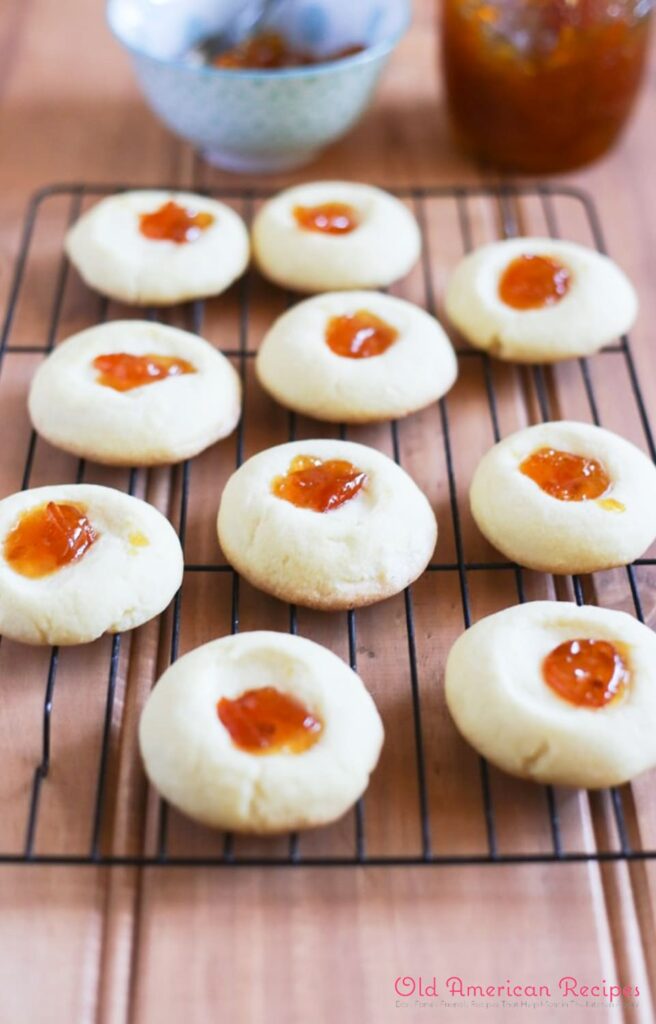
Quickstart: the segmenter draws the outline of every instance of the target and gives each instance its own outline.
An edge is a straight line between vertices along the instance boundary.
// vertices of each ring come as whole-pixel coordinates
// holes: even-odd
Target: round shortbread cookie
[[[283,314],[269,330],[258,353],[256,364],[257,375],[263,387],[280,403],[296,411],[321,420],[352,423],[377,421],[405,416],[434,402],[449,390],[457,377],[457,362],[449,339],[435,318],[410,302],[375,292],[348,291],[321,295],[306,300]],[[383,324],[382,330],[398,335],[386,349],[378,354],[356,358],[336,352],[328,343],[328,331],[335,330],[361,312],[372,315]],[[357,336],[365,338],[366,330]]]
[[[403,203],[385,191],[368,185],[350,182],[322,181],[291,187],[264,204],[255,218],[252,236],[254,257],[262,273],[275,283],[300,292],[316,292],[347,289],[363,289],[384,287],[406,275],[418,259],[421,247],[420,233],[416,220]],[[307,229],[299,225],[294,212],[296,208],[313,208],[326,204],[344,204],[354,211],[356,227],[345,233],[335,234]]]
[[[506,772],[538,782],[590,788],[620,785],[656,764],[656,635],[633,617],[623,612],[563,602],[537,601],[509,608],[480,620],[457,639],[447,658],[445,686],[448,707],[459,731],[478,752]],[[589,640],[613,645],[629,671],[626,689],[603,706],[586,706],[565,698],[545,680],[545,659],[564,644]]]
[[[32,381],[28,403],[32,423],[39,434],[55,446],[100,463],[123,465],[150,465],[174,463],[193,456],[233,431],[241,413],[241,388],[239,376],[227,359],[207,342],[193,334],[151,321],[114,321],[85,330],[57,346],[39,368]],[[118,370],[112,386],[102,382],[103,374],[93,361],[121,354],[136,357],[153,356],[181,360],[185,371],[120,391],[125,383]]]
[[[229,830],[265,834],[324,825],[343,815],[363,793],[379,757],[384,731],[374,703],[359,677],[339,658],[324,647],[300,637],[270,632],[253,632],[216,639],[186,654],[167,670],[156,685],[143,710],[139,730],[140,747],[148,777],[160,793],[181,811],[204,823]],[[219,716],[218,701],[239,699],[243,694],[273,686],[278,692],[299,702],[321,727],[314,744],[298,753],[286,749],[250,751],[237,744]]]
[[[83,484],[70,484],[36,488],[11,495],[0,502],[0,634],[25,643],[69,645],[90,642],[106,632],[115,633],[135,628],[160,613],[170,602],[182,582],[183,558],[178,537],[168,520],[150,504],[112,488]],[[7,558],[11,537],[23,515],[50,503],[72,505],[86,516],[97,537],[78,558],[43,576],[31,577],[16,570]]]
[[[445,299],[446,312],[451,321],[471,344],[502,360],[531,363],[559,361],[593,353],[630,329],[637,315],[638,303],[634,288],[622,270],[609,258],[578,244],[546,238],[512,238],[486,245],[466,256],[457,266],[448,284]],[[525,256],[546,258],[555,262],[569,274],[568,290],[550,305],[524,309],[515,308],[500,297],[500,284],[507,269],[516,259]]]
[[[249,237],[243,221],[230,207],[207,197],[191,193],[143,190],[120,193],[101,200],[80,218],[69,231],[65,243],[66,252],[83,279],[90,287],[116,300],[137,305],[167,305],[221,293],[245,271],[249,260]],[[141,215],[155,213],[170,201],[195,214],[208,214],[214,219],[210,225],[199,230],[196,237],[180,243],[167,239],[147,237],[140,231]]]
[[[287,602],[325,610],[347,609],[378,602],[404,589],[424,571],[434,550],[437,534],[437,521],[426,497],[399,466],[377,450],[355,443],[326,439],[292,442],[255,454],[230,477],[223,492],[218,517],[218,535],[227,560],[254,586]],[[287,475],[293,459],[306,456],[324,463],[342,459],[366,476],[362,487],[340,506],[321,511],[299,506],[273,493],[274,481]]]
[[[484,536],[509,559],[534,570],[558,574],[588,573],[630,563],[647,549],[656,536],[656,522],[653,511],[656,504],[656,469],[648,457],[630,442],[607,430],[589,424],[565,421],[558,421],[535,425],[517,432],[495,445],[480,461],[471,483],[470,500],[473,517]],[[544,449],[583,457],[590,475],[592,459],[604,472],[610,484],[597,498],[586,500],[563,500],[548,492],[520,468],[527,459]]]

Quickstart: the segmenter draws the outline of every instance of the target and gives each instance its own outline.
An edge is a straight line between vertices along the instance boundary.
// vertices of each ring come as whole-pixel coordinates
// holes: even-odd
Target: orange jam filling
[[[152,240],[165,240],[180,244],[194,241],[200,236],[201,232],[213,224],[215,219],[213,215],[207,212],[194,212],[181,206],[170,199],[161,206],[158,210],[140,215],[140,231],[146,237]]]
[[[195,367],[187,361],[179,358],[148,354],[139,356],[127,353],[113,353],[97,356],[93,362],[93,367],[100,372],[95,382],[120,392],[124,392],[171,377],[197,372]]]
[[[317,57],[293,48],[283,36],[273,31],[263,31],[248,38],[237,46],[220,53],[210,61],[216,67],[226,69],[274,69],[314,65],[341,59],[363,51],[364,47],[360,45],[352,45],[322,57]]]
[[[367,475],[346,460],[322,460],[313,456],[299,455],[292,460],[286,475],[277,477],[272,481],[272,491],[274,495],[299,507],[319,512],[327,512],[337,508],[357,495],[367,480]]]
[[[7,536],[4,545],[4,557],[13,570],[26,577],[39,578],[46,576],[71,563],[80,559],[97,539],[99,535],[80,506],[67,503],[49,502],[23,512],[15,526]]]
[[[621,502],[612,498],[603,498],[596,503],[605,510],[612,512],[623,512],[626,510],[626,506]]]
[[[369,358],[383,353],[398,339],[398,331],[379,317],[365,310],[360,310],[355,313],[332,317],[328,322],[325,336],[327,345],[337,355],[354,359]]]
[[[619,698],[625,692],[629,679],[629,671],[626,662],[616,647],[608,641],[585,639],[574,639],[561,644],[549,653],[542,664],[543,679],[560,697],[580,707],[600,708]]]
[[[297,224],[304,230],[335,235],[348,234],[357,228],[359,223],[356,210],[350,205],[339,202],[329,202],[310,207],[302,206],[296,206],[293,211]]]
[[[583,501],[596,499],[603,495],[611,485],[611,479],[601,464],[596,460],[547,447],[537,450],[520,463],[520,471],[537,483],[548,495],[563,501]]]
[[[221,698],[216,706],[219,719],[227,730],[235,746],[251,754],[291,753],[296,754],[304,752],[316,743],[322,730],[322,722],[307,710],[301,702],[271,686],[247,691],[235,699]]]
[[[565,267],[549,257],[528,254],[519,256],[508,264],[499,282],[499,296],[504,303],[518,310],[529,310],[547,307],[559,302],[568,292],[571,282],[571,274]]]

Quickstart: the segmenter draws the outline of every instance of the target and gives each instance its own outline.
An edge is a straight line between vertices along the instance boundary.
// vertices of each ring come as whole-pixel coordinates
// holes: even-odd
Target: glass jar
[[[625,123],[636,99],[645,64],[650,17],[654,0],[443,0],[442,46],[448,108],[456,135],[470,153],[501,168],[532,173],[554,172],[575,167],[596,159],[611,147]]]

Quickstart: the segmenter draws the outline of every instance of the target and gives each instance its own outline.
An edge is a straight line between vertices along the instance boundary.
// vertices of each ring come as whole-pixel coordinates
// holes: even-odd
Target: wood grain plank
[[[239,871],[147,872],[145,900],[150,909],[143,921],[137,966],[133,1019],[141,1024],[169,1024],[183,1016],[192,1024],[203,1024],[213,1012],[244,1023],[265,1018],[275,1024],[311,1019],[319,1024],[333,1024],[334,1020],[391,1022],[397,1019],[419,1021],[435,1016],[448,1021],[478,1019],[470,1005],[451,1007],[437,1005],[432,1012],[410,1005],[401,1012],[393,986],[398,976],[437,977],[440,999],[446,997],[444,981],[455,974],[472,984],[503,983],[509,977],[528,983],[542,979],[555,991],[561,976],[614,977],[615,971],[603,904],[590,903],[590,890],[596,888],[585,867],[551,869],[522,867],[483,872],[475,870],[373,870]],[[205,937],[180,970],[181,944],[193,934]],[[591,1010],[573,1005],[567,1009],[567,1020],[589,1021]],[[594,1020],[619,1019],[615,1010],[596,1008]],[[500,1021],[513,1018],[499,1006],[484,1018]],[[330,915],[330,942],[323,941],[319,924]],[[568,905],[570,926],[562,927],[562,905]]]

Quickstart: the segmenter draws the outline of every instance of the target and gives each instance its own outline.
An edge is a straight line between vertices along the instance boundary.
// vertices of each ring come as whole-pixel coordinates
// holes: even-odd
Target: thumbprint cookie
[[[385,191],[365,184],[335,181],[321,181],[292,187],[280,193],[263,205],[255,218],[252,235],[254,256],[261,272],[275,283],[300,292],[316,292],[347,289],[364,289],[384,287],[405,276],[418,260],[421,247],[420,232],[414,216],[402,202]]]
[[[317,419],[338,422],[362,423],[403,417],[436,401],[452,387],[457,375],[457,362],[449,339],[435,318],[409,302],[376,292],[349,291],[324,294],[305,300],[282,315],[269,330],[258,353],[256,364],[257,375],[263,387],[284,406]]]
[[[241,412],[241,386],[237,372],[222,354],[200,337],[153,321],[113,321],[85,330],[57,346],[38,369],[31,386],[28,403],[32,423],[39,434],[56,447],[100,463],[123,465],[150,465],[174,463],[193,456],[234,430]]]
[[[508,558],[534,570],[558,574],[588,573],[630,563],[645,552],[656,536],[656,469],[650,459],[632,443],[605,429],[585,423],[558,421],[532,426],[516,432],[494,446],[477,465],[469,492],[472,514],[483,535]]]
[[[334,440],[307,440],[280,445],[254,455],[229,478],[222,496],[218,516],[218,537],[226,558],[252,585],[287,602],[325,610],[347,609],[375,603],[403,590],[423,572],[434,550],[438,524],[426,497],[404,470],[382,453],[364,445]]]
[[[446,700],[455,724],[466,740],[482,755],[507,773],[543,783],[589,788],[619,785],[656,765],[656,636],[648,627],[624,612],[554,601],[536,601],[509,608],[480,620],[459,637],[449,653],[446,668]]]
[[[263,834],[321,826],[341,817],[364,792],[378,760],[383,740],[383,725],[374,703],[359,677],[334,653],[304,638],[271,632],[251,632],[216,639],[184,655],[165,672],[150,694],[140,719],[139,743],[147,775],[160,794],[187,815],[210,826],[241,832]]]
[[[592,354],[630,329],[636,318],[638,306],[635,290],[624,272],[608,257],[576,243],[544,238],[524,237],[487,244],[468,255],[457,266],[448,284],[445,301],[447,316],[471,344],[502,360],[524,363],[547,363]]]
[[[207,197],[189,193],[141,190],[120,193],[104,198],[81,216],[68,233],[65,244],[67,254],[83,279],[91,288],[113,299],[135,305],[167,305],[222,293],[244,272],[249,260],[249,238],[244,222],[229,206]]]
[[[150,504],[112,488],[93,485],[77,484],[36,488],[16,493],[0,501],[0,634],[25,643],[69,645],[90,642],[106,632],[115,633],[129,630],[158,615],[170,602],[182,581],[183,561],[179,539],[167,519]]]

